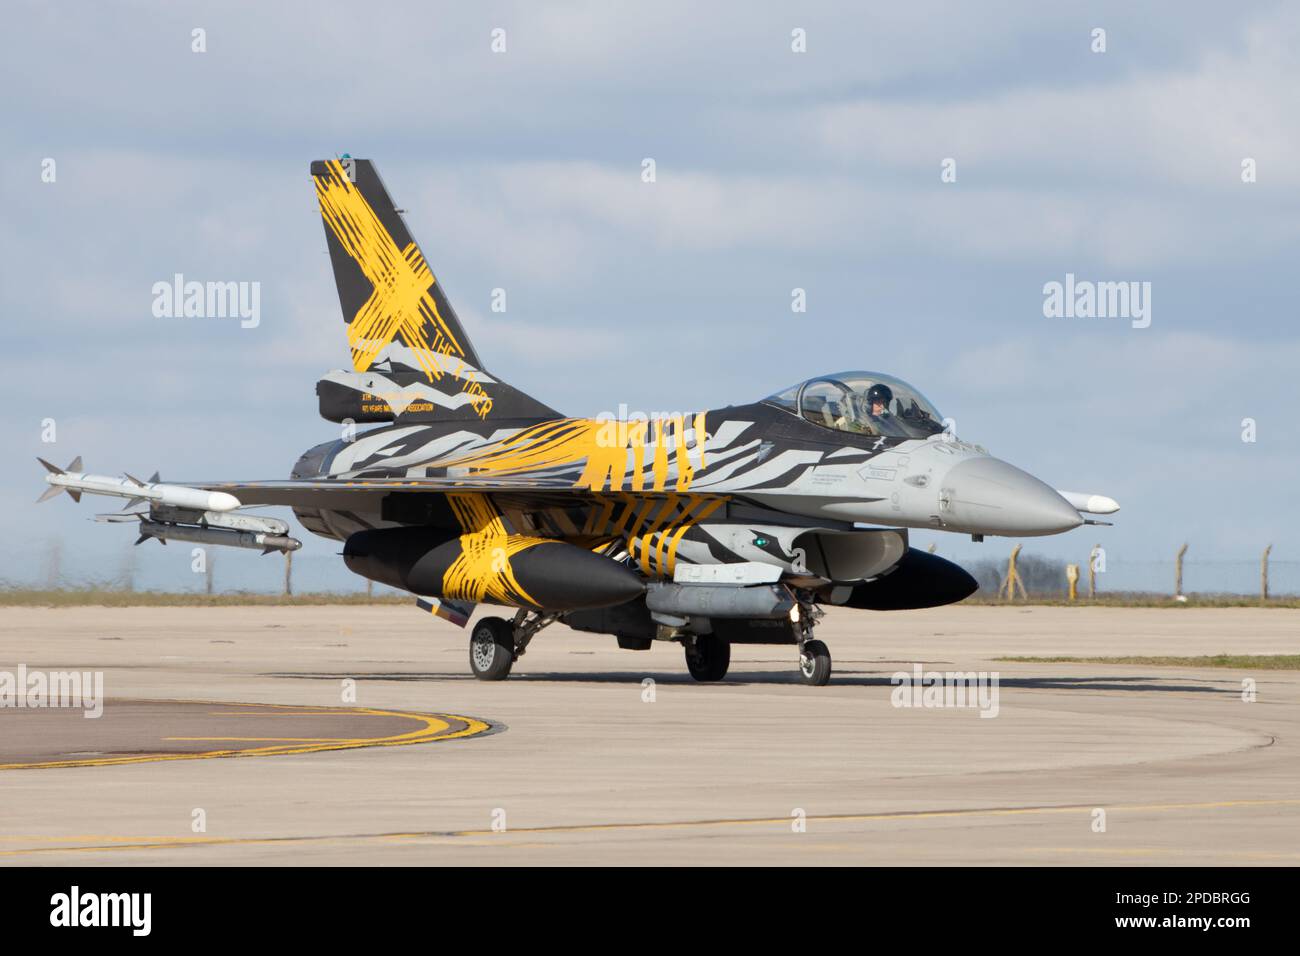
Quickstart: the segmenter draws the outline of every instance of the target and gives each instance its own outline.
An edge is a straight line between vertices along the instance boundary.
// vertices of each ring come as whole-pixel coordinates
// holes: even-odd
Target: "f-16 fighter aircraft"
[[[514,617],[482,616],[470,631],[469,663],[476,678],[503,680],[540,630],[552,622],[616,637],[620,648],[644,651],[656,640],[681,643],[690,674],[702,682],[725,678],[732,644],[787,644],[797,648],[800,679],[823,686],[831,675],[831,656],[813,630],[827,605],[878,611],[930,607],[961,601],[978,587],[971,575],[947,560],[909,547],[908,528],[1019,537],[1062,533],[1119,506],[1104,496],[1059,491],[951,433],[936,407],[904,380],[870,371],[844,371],[812,378],[746,404],[671,416],[569,418],[489,373],[370,161],[343,158],[310,165],[351,351],[351,368],[327,372],[317,384],[320,414],[344,427],[342,437],[307,450],[286,480],[162,482],[84,474],[79,459],[65,470],[47,463],[49,491],[126,496],[149,511],[106,517],[138,524],[141,536],[286,551],[299,547],[284,521],[245,513],[247,506],[287,505],[309,532],[341,541],[346,565],[359,575],[412,593],[421,607],[464,626],[478,603],[515,609]],[[382,425],[358,433],[354,424]]]

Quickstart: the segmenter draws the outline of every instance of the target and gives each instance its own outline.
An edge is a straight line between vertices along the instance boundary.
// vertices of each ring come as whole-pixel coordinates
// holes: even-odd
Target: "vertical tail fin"
[[[352,372],[332,373],[318,385],[324,415],[328,404],[333,411],[357,406],[388,411],[377,418],[349,415],[359,420],[478,418],[542,418],[556,416],[555,411],[486,374],[481,359],[384,186],[371,161],[346,158],[312,162],[311,168],[352,356]]]

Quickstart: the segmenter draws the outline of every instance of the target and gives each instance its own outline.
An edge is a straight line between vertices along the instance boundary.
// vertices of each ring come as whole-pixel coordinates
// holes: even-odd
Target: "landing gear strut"
[[[503,680],[508,677],[514,662],[525,653],[528,645],[538,631],[558,619],[559,615],[528,611],[520,609],[513,622],[500,617],[484,617],[476,623],[470,635],[469,658],[472,673],[477,679],[491,681]]]
[[[825,614],[813,601],[801,599],[798,606],[798,614],[795,625],[798,637],[800,678],[803,683],[815,686],[825,686],[829,681],[832,668],[831,656],[825,644],[819,640],[813,639],[814,624]]]

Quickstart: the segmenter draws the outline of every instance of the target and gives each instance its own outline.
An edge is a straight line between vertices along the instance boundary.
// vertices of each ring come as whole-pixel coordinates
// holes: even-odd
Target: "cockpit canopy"
[[[764,400],[816,424],[839,431],[862,435],[920,439],[944,431],[943,418],[935,407],[917,390],[900,379],[870,371],[848,371],[813,378],[793,386]]]

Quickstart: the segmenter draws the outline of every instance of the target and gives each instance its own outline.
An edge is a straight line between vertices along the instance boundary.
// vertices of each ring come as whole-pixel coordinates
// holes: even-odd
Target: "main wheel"
[[[469,654],[471,670],[477,679],[491,681],[504,680],[510,673],[514,660],[514,628],[510,621],[497,617],[485,617],[478,622],[471,632]]]
[[[692,677],[698,681],[705,682],[720,681],[725,677],[729,667],[730,657],[730,642],[711,634],[697,636],[694,645],[686,644],[685,653],[687,666]]]
[[[800,658],[799,665],[802,682],[815,686],[823,686],[828,683],[831,673],[832,666],[831,657],[828,649],[824,643],[818,640],[808,640],[803,645],[800,651]]]

